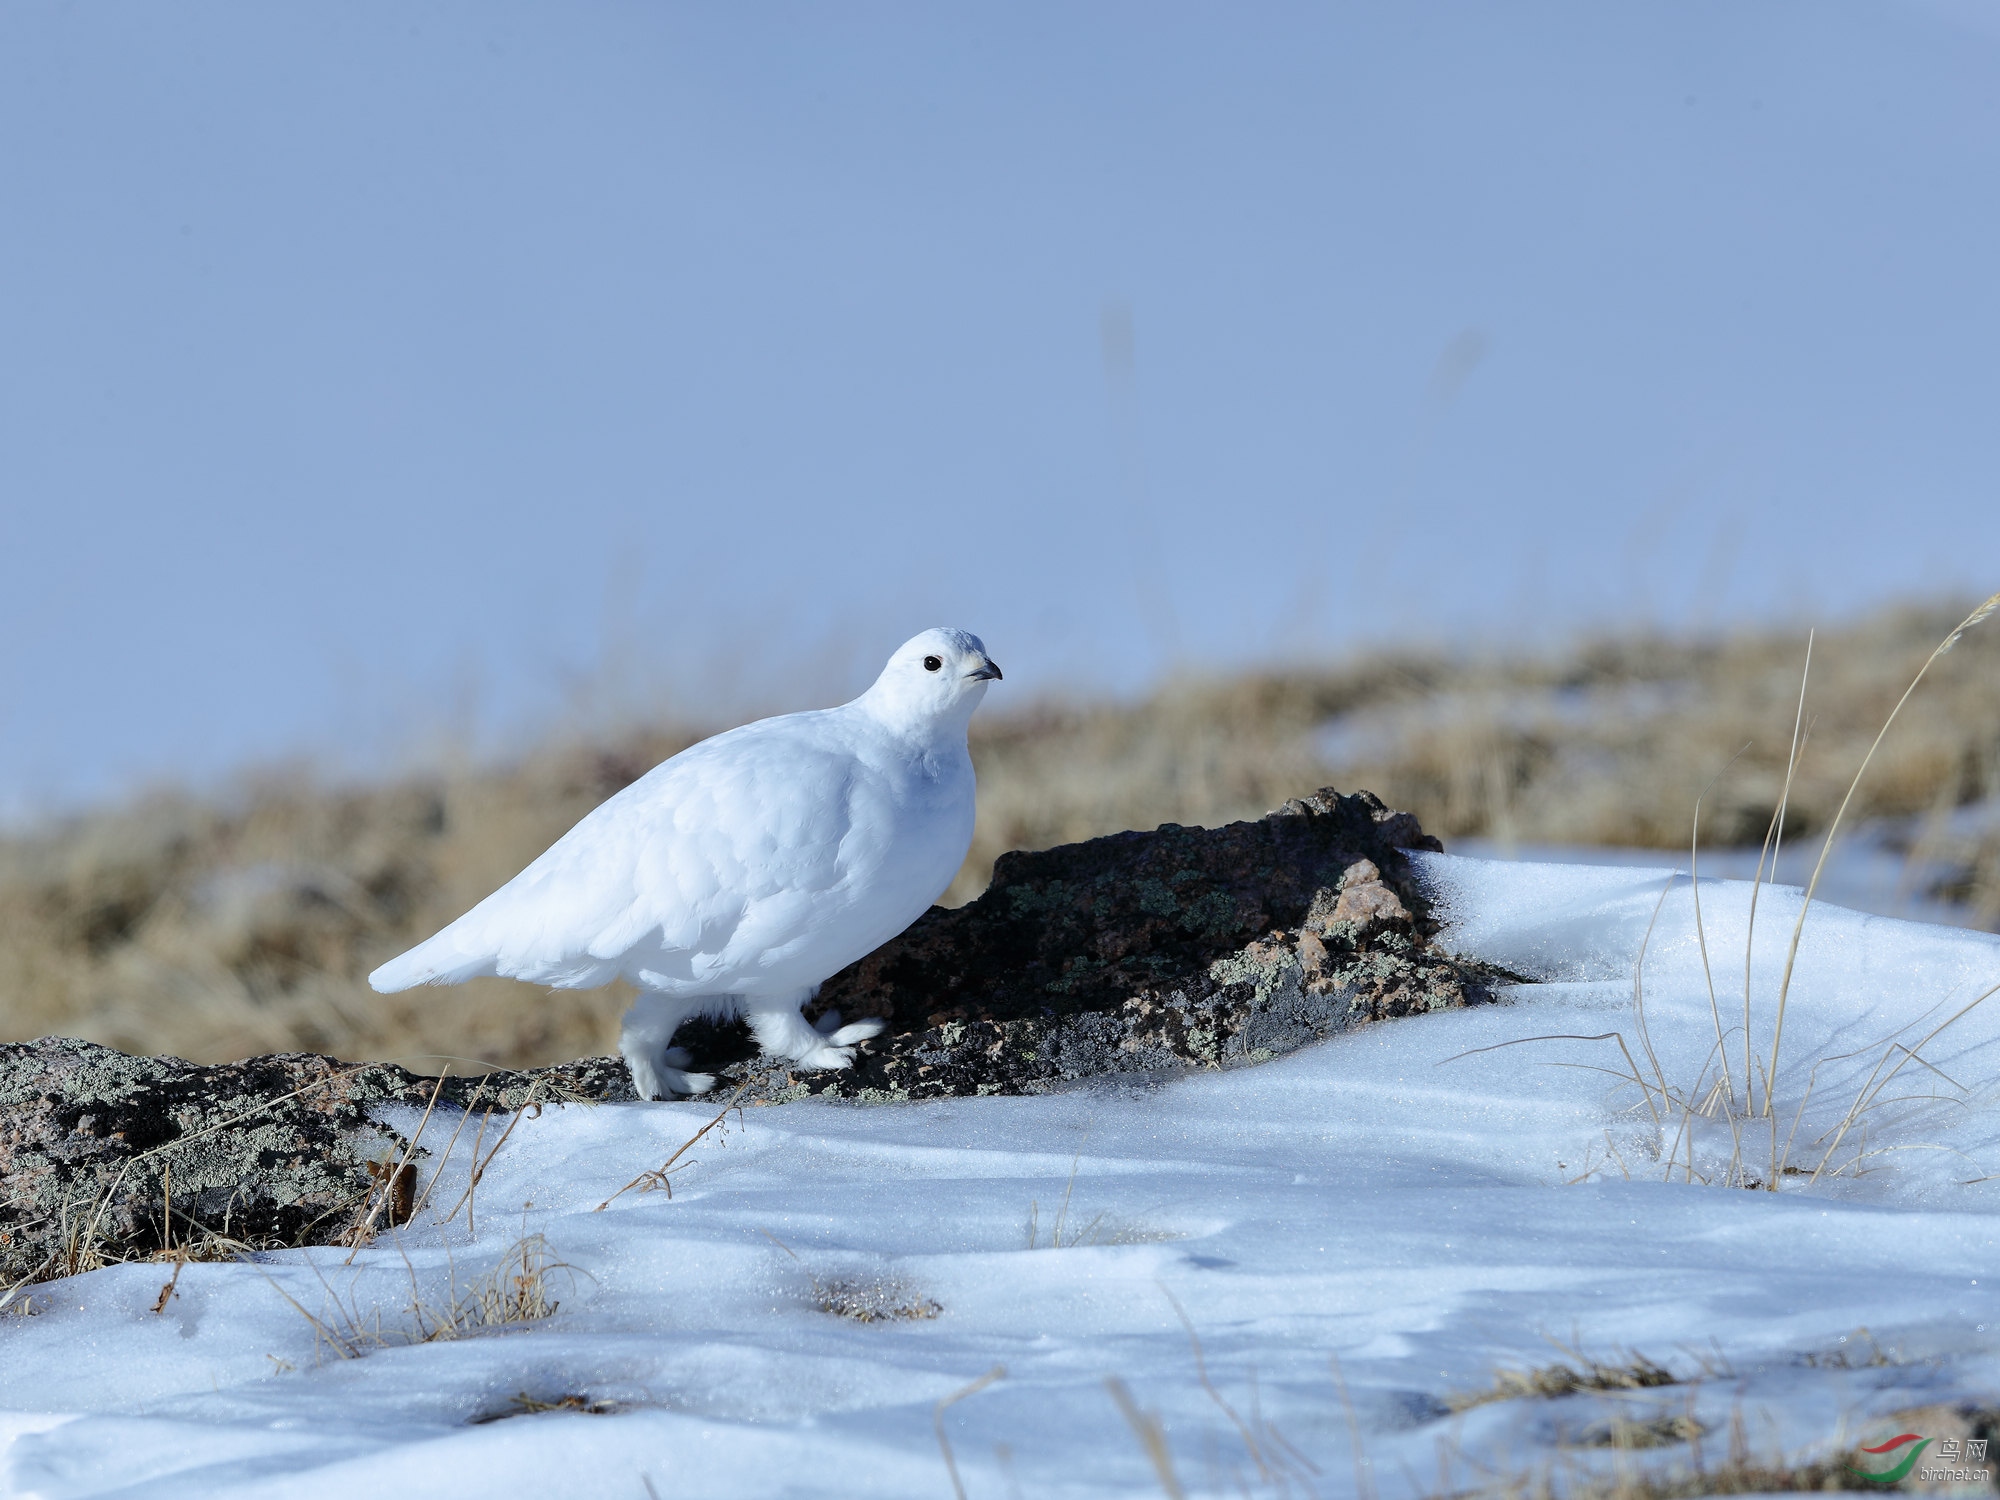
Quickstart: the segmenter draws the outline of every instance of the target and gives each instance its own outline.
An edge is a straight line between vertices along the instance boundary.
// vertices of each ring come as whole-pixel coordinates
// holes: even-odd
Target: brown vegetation
[[[227,799],[163,792],[0,842],[0,1040],[59,1033],[204,1061],[303,1048],[346,1057],[530,1065],[606,1050],[627,997],[621,988],[561,996],[502,980],[378,997],[364,983],[369,968],[449,921],[510,876],[593,805],[713,726],[668,725],[549,748],[505,766],[460,766],[371,787],[330,787],[303,773],[246,778]],[[1784,628],[1705,642],[1610,638],[1557,654],[1482,661],[1408,653],[1326,667],[1176,682],[1137,704],[1044,702],[975,722],[981,808],[973,852],[947,900],[969,900],[1000,853],[1161,823],[1213,824],[1257,815],[1328,780],[1372,790],[1443,836],[1683,847],[1696,795],[1727,766],[1704,808],[1704,842],[1756,842],[1782,783],[1805,644],[1803,631]],[[1931,675],[1882,749],[1852,815],[1915,815],[1933,856],[1947,845],[1964,877],[1950,892],[1989,922],[2000,919],[2000,843],[1953,832],[1944,814],[2000,790],[2000,634],[1972,633]],[[1790,800],[1789,833],[1825,827],[1868,743],[1913,672],[1963,607],[1890,611],[1817,638],[1808,706],[1811,739]]]

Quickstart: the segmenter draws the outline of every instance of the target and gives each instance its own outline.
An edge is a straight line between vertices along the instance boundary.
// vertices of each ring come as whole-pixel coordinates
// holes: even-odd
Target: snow
[[[1970,871],[1960,852],[2000,825],[1999,809],[1981,803],[1976,810],[1960,809],[1945,821],[1909,818],[1865,820],[1838,841],[1821,872],[1816,899],[1860,911],[1944,925],[1978,926],[1978,914],[1968,906],[1938,893],[1968,883]],[[1546,864],[1618,865],[1651,869],[1662,864],[1660,849],[1578,845],[1471,838],[1453,840],[1458,855]],[[1775,877],[1766,851],[1757,846],[1703,848],[1698,855],[1702,874],[1746,880],[1760,878],[1802,885],[1809,881],[1822,852],[1818,839],[1784,842],[1777,853]]]
[[[1617,1031],[1675,1098],[1714,1086],[1717,1016],[1740,1090],[1747,885],[1703,879],[1700,904],[1718,997],[1711,1009],[1688,883],[1663,869],[1561,867],[1425,856],[1453,946],[1524,975],[1499,1005],[1377,1025],[1259,1067],[1152,1085],[878,1108],[811,1102],[735,1114],[684,1155],[671,1192],[617,1191],[714,1118],[715,1104],[566,1107],[523,1118],[463,1209],[441,1224],[469,1177],[468,1129],[420,1219],[353,1256],[325,1248],[187,1268],[161,1313],[162,1266],[123,1265],[38,1289],[36,1316],[0,1318],[0,1471],[7,1494],[49,1497],[420,1494],[950,1496],[940,1424],[968,1496],[1162,1494],[1161,1482],[1106,1378],[1162,1423],[1178,1480],[1189,1493],[1425,1494],[1469,1488],[1546,1464],[1685,1463],[1685,1446],[1616,1455],[1585,1444],[1611,1412],[1696,1416],[1712,1462],[1738,1419],[1758,1457],[1824,1457],[1889,1413],[2000,1387],[1991,1296],[2000,1214],[1993,1080],[2000,1010],[1977,1006],[1923,1049],[1938,1075],[1912,1064],[1838,1149],[1819,1178],[1784,1176],[1777,1194],[1722,1186],[1732,1171],[1768,1174],[1768,1129],[1697,1121],[1692,1166],[1678,1113],[1655,1125],[1613,1042],[1519,1042],[1525,1037]],[[1805,925],[1776,1076],[1784,1128],[1821,1060],[1791,1159],[1812,1165],[1892,1034],[1912,1042],[2000,977],[2000,938],[1814,906]],[[440,1308],[532,1234],[573,1270],[551,1272],[552,1317],[444,1342],[401,1343],[413,1300]],[[1496,1400],[1452,1415],[1447,1398],[1491,1386],[1496,1370],[1638,1354],[1693,1380],[1653,1390]],[[1768,1059],[1772,1008],[1799,895],[1765,887],[1757,901],[1752,1050]],[[928,1299],[936,1317],[859,1323],[816,1305],[836,1282],[889,1302]],[[317,1339],[305,1311],[338,1328],[344,1308],[386,1336],[346,1359]],[[611,1415],[558,1410],[505,1417],[520,1396],[615,1403]],[[1645,1035],[1634,1012],[1633,965],[1643,942]],[[997,1365],[1005,1377],[939,1409]]]

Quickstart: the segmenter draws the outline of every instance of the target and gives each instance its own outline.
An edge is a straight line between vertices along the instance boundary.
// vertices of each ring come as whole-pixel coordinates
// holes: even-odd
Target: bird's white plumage
[[[797,1011],[823,980],[904,929],[942,894],[964,859],[974,826],[974,777],[966,742],[966,723],[997,671],[978,638],[957,630],[931,630],[900,647],[869,692],[842,707],[763,720],[717,736],[674,756],[591,812],[520,874],[437,935],[374,971],[370,983],[381,992],[495,974],[563,988],[586,988],[627,977],[643,992],[626,1021],[622,1045],[642,1094],[696,1090],[708,1081],[679,1071],[671,1032],[687,1014],[744,1012],[766,1047],[807,1066],[846,1066],[852,1043],[881,1029],[871,1022],[821,1035]]]

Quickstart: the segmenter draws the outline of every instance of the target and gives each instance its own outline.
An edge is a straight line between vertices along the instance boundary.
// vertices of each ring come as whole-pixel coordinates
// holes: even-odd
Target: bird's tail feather
[[[457,984],[476,977],[493,975],[496,971],[494,955],[468,952],[457,942],[452,928],[448,928],[433,937],[380,966],[369,975],[370,986],[380,993],[394,993],[425,984],[440,985]]]

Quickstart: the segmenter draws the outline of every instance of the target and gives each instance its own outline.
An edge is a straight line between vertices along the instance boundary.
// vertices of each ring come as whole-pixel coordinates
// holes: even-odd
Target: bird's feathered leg
[[[886,1028],[886,1021],[878,1018],[865,1018],[850,1025],[843,1026],[841,1011],[830,1009],[821,1014],[812,1024],[819,1034],[838,1045],[855,1043],[880,1035]]]
[[[766,1053],[786,1059],[805,1069],[845,1069],[852,1065],[855,1044],[881,1033],[886,1023],[876,1018],[839,1027],[837,1013],[830,1016],[834,1027],[830,1035],[805,1020],[799,1009],[811,992],[796,998],[746,999],[743,1012],[759,1044]]]
[[[621,1021],[620,1051],[627,1063],[637,1093],[646,1100],[704,1093],[714,1085],[714,1075],[683,1071],[689,1059],[686,1050],[671,1046],[671,1039],[681,1022],[691,1015],[714,1008],[711,997],[673,997],[652,993],[641,993]]]

